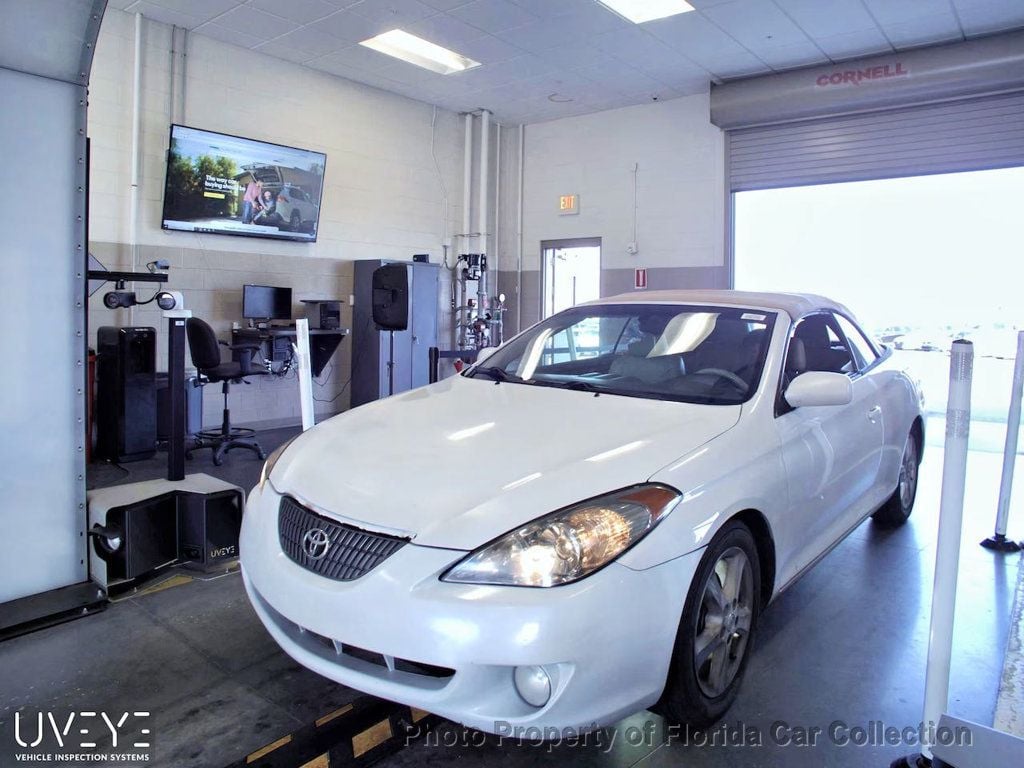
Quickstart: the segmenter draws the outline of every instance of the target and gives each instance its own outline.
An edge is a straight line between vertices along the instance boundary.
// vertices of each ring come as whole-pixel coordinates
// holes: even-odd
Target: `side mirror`
[[[809,406],[837,406],[851,403],[853,394],[852,381],[845,374],[830,372],[811,371],[798,375],[790,384],[784,394],[785,400],[794,408]]]
[[[479,350],[477,354],[476,360],[476,364],[481,363],[491,356],[497,349],[497,347],[484,347]]]

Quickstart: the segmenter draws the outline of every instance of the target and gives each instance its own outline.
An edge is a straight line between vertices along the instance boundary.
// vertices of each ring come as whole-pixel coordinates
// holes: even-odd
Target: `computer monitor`
[[[292,289],[285,287],[277,287],[246,284],[243,288],[243,315],[244,319],[265,320],[286,320],[291,319],[292,299]]]

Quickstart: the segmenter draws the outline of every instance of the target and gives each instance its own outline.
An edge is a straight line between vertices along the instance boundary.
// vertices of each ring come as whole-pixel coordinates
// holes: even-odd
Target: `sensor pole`
[[[993,536],[981,542],[981,546],[994,551],[1006,553],[1020,552],[1022,546],[1006,537],[1016,458],[1021,415],[1022,393],[1024,393],[1024,331],[1018,331],[1017,346],[1009,410],[1008,415],[995,532]]]
[[[957,339],[952,345],[940,509],[924,702],[923,729],[926,738],[934,734],[940,719],[947,708],[952,648],[952,642],[966,477],[974,351],[971,342]],[[890,768],[921,768],[932,765],[931,743],[922,741],[922,753],[902,758],[892,763]]]

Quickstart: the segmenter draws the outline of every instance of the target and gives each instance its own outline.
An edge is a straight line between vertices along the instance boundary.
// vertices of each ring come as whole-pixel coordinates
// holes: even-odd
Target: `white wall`
[[[602,265],[605,287],[621,285],[621,280],[610,279],[615,271],[646,267],[678,282],[678,268],[709,268],[724,271],[724,139],[722,131],[709,122],[709,95],[703,94],[527,126],[525,143],[524,270],[540,269],[540,243],[544,240],[584,237],[602,237]],[[638,165],[637,224],[639,253],[634,256],[626,253],[633,236],[633,164]],[[580,214],[564,216],[558,214],[559,195],[578,194]],[[535,297],[525,294],[534,283],[524,279],[524,321],[529,321]],[[515,264],[505,259],[502,270],[515,270]],[[648,287],[678,287],[652,284]]]
[[[449,198],[447,233],[459,231],[462,195],[462,122],[456,114],[438,109],[433,132],[434,107],[195,34],[191,35],[184,66],[186,77],[174,87],[180,97],[184,87],[185,105],[174,117],[187,125],[325,152],[327,160],[318,243],[308,244],[162,231],[160,225],[171,102],[170,26],[144,20],[140,203],[137,253],[125,246],[129,240],[130,153],[134,16],[111,8],[104,17],[90,85],[89,134],[92,140],[90,239],[93,252],[111,267],[141,266],[154,258],[168,258],[172,263],[170,287],[185,289],[187,304],[224,336],[241,315],[241,286],[248,281],[293,286],[295,302],[304,297],[349,297],[352,277],[351,260],[363,258],[410,259],[413,253],[430,253],[433,261],[440,261],[445,230],[443,197],[431,150],[431,141]],[[291,383],[260,380],[256,386],[236,388],[231,408],[239,421],[288,421],[297,418],[297,400]],[[90,304],[90,327],[128,322],[127,312],[110,312],[99,305],[100,292]],[[347,340],[334,360],[340,365],[323,394],[334,396],[346,379],[350,352]],[[134,312],[134,324],[163,327],[158,313],[140,308]],[[206,421],[219,420],[218,393],[207,387]],[[321,410],[334,412],[347,404],[347,393]],[[140,296],[150,291],[139,284]]]

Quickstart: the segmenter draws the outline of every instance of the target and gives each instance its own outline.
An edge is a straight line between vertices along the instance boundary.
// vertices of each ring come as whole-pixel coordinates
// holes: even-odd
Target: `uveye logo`
[[[148,721],[151,713],[142,711],[111,713],[99,711],[73,711],[68,713],[40,712],[33,715],[16,711],[13,722],[13,738],[19,750],[14,755],[16,761],[41,764],[67,762],[146,762],[150,761],[151,733]]]
[[[220,558],[237,555],[237,548],[234,544],[229,546],[211,549],[209,555],[211,559]]]

